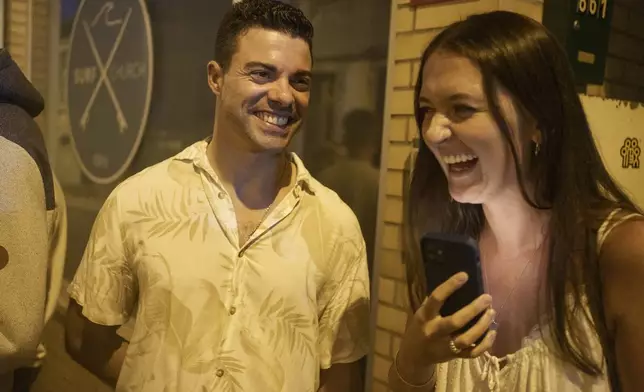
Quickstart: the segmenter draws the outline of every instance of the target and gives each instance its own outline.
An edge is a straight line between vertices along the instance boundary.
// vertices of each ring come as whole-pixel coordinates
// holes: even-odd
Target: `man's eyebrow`
[[[265,68],[272,71],[277,71],[277,68],[274,66],[266,63],[254,61],[252,62],[250,62],[246,63],[244,68],[248,68],[259,67]]]
[[[248,69],[249,68],[260,67],[271,71],[272,72],[278,72],[278,68],[273,65],[261,62],[255,61],[251,62],[246,63],[244,68]],[[302,77],[312,78],[312,72],[307,70],[300,70],[294,73],[296,74],[294,75]]]

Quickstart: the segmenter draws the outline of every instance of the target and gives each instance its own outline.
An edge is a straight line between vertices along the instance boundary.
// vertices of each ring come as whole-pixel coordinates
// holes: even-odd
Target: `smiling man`
[[[208,64],[207,82],[217,99],[212,137],[188,147],[185,151],[128,179],[114,190],[99,213],[80,267],[70,287],[71,301],[67,319],[66,344],[72,357],[120,391],[217,391],[354,392],[362,389],[359,361],[366,354],[369,341],[369,285],[364,242],[355,216],[336,194],[314,180],[296,155],[285,151],[306,115],[311,81],[313,27],[300,10],[275,0],[247,0],[236,4],[223,19],[217,37],[214,60]]]

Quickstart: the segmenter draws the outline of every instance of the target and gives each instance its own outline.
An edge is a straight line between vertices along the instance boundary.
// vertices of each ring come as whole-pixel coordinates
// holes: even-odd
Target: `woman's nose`
[[[450,127],[450,120],[445,116],[439,113],[435,113],[432,117],[428,125],[425,129],[423,133],[423,137],[426,144],[431,145],[436,145],[442,143],[451,137],[452,133]]]

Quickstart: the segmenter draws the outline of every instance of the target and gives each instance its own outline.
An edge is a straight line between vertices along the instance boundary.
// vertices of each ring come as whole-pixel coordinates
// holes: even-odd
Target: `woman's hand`
[[[440,309],[447,298],[463,286],[468,278],[467,273],[457,273],[434,290],[426,299],[409,321],[398,355],[398,368],[401,375],[410,383],[427,381],[417,378],[427,377],[427,369],[431,368],[436,364],[448,361],[457,357],[468,358],[476,358],[492,347],[496,335],[496,331],[489,331],[479,345],[474,344],[487,331],[494,318],[495,312],[490,307],[492,299],[488,294],[484,294],[451,316],[445,317],[440,316]],[[455,332],[468,324],[471,320],[484,311],[486,312],[473,327],[458,336],[454,336]],[[452,339],[456,348],[460,350],[457,355],[449,346]]]

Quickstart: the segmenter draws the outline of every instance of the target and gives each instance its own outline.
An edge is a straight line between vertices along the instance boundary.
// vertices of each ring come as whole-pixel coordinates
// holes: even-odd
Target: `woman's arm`
[[[615,227],[604,244],[600,258],[603,279],[604,305],[609,325],[614,327],[617,364],[620,381],[624,392],[644,391],[644,220],[633,220]]]

